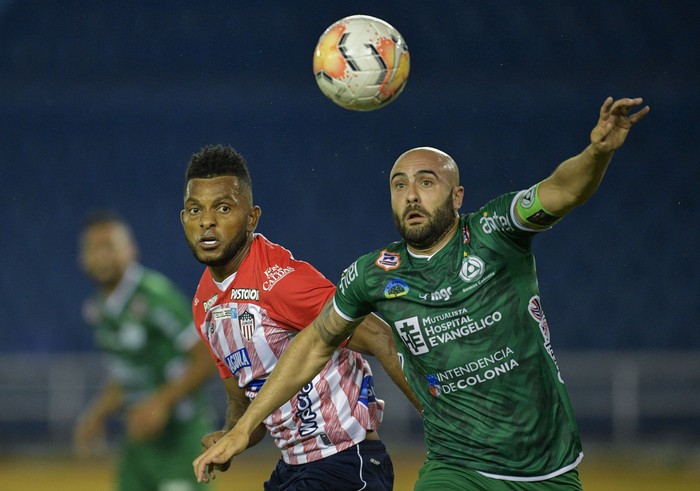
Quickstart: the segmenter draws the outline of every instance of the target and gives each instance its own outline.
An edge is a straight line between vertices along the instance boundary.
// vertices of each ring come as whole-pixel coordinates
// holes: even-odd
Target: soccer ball
[[[404,88],[409,74],[410,58],[407,46],[400,33],[388,23],[380,19],[365,15],[353,15],[339,20],[326,29],[320,38],[314,51],[313,62],[313,71],[318,85],[324,95],[343,108],[358,111],[370,111],[381,108],[397,98]]]

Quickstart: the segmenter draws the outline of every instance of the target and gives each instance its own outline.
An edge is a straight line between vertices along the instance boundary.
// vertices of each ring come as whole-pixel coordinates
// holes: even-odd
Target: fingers
[[[639,106],[643,103],[643,99],[641,97],[635,98],[623,98],[614,101],[612,97],[607,97],[600,111],[600,117],[602,121],[607,121],[611,116],[620,116],[627,119],[631,124],[635,124],[647,115],[651,109],[648,105],[644,107],[635,113],[630,115],[629,112],[632,108]]]
[[[614,101],[612,97],[608,96],[604,102],[600,110],[600,118],[604,120],[605,119],[606,119],[609,114]]]
[[[650,110],[650,106],[645,106],[637,112],[633,114],[628,118],[631,123],[634,124],[641,120],[642,119],[648,114]]]
[[[193,469],[198,482],[209,482],[209,480],[214,478],[214,471],[217,467],[217,465],[224,464],[229,460],[222,457],[220,451],[215,448],[210,448],[193,461]]]

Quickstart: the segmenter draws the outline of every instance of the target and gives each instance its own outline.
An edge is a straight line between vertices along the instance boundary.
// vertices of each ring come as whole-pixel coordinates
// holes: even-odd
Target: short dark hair
[[[118,224],[130,230],[130,226],[121,214],[112,210],[95,210],[88,214],[83,222],[82,230],[86,230],[96,225],[111,224]]]
[[[232,146],[217,144],[219,145],[208,145],[203,147],[196,153],[192,155],[186,170],[185,177],[185,191],[188,183],[191,179],[208,179],[223,176],[234,176],[238,178],[239,183],[247,187],[252,192],[252,182],[245,158],[236,150]]]
[[[81,232],[84,234],[94,227],[105,225],[115,225],[124,229],[132,242],[135,238],[133,230],[131,226],[121,214],[113,210],[103,209],[99,209],[91,212],[86,216],[82,224]]]

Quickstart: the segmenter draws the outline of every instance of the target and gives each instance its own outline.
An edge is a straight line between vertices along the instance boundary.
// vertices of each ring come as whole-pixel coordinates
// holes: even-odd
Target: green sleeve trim
[[[544,208],[540,202],[538,189],[541,183],[538,183],[520,195],[517,200],[516,205],[517,212],[520,218],[528,225],[538,229],[548,228],[552,226],[562,218],[551,213]]]

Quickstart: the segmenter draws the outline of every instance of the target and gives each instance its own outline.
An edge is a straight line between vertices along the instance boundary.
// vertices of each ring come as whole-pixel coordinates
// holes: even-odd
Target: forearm
[[[337,348],[353,331],[360,322],[360,320],[350,322],[343,319],[334,311],[332,299],[324,307],[319,315],[309,327],[297,334],[273,370],[260,392],[240,420],[236,427],[250,435],[254,429],[258,425],[270,414],[290,399],[317,374],[322,370]]]
[[[227,432],[233,428],[250,405],[250,402],[245,395],[245,391],[239,388],[235,382],[235,378],[224,379],[224,386],[226,387],[228,395],[228,401],[224,424],[222,431]],[[265,426],[261,424],[251,433],[248,447],[252,447],[261,441],[267,432]]]
[[[172,407],[195,390],[202,386],[216,371],[216,366],[203,343],[199,342],[189,351],[189,362],[183,373],[162,386],[154,396],[159,399],[164,403]]]
[[[327,345],[321,341],[314,329],[310,326],[295,337],[284,354],[278,361],[276,366],[258,394],[237,424],[238,430],[243,430],[250,436],[255,429],[266,417],[288,401],[306,384],[317,374],[321,371],[332,355],[335,347]]]
[[[542,182],[539,188],[539,196],[542,204],[545,209],[556,216],[563,216],[574,208],[584,203],[592,196],[599,186],[604,176],[613,155],[612,151],[601,151],[594,145],[590,143],[581,153],[562,162],[549,177]]]
[[[391,379],[400,389],[419,413],[423,410],[422,406],[408,384],[399,361],[395,343],[389,327],[386,323],[374,315],[370,315],[359,325],[349,343],[351,349],[374,356]]]
[[[111,379],[106,384],[103,390],[97,399],[89,407],[88,412],[85,416],[89,415],[91,417],[99,419],[105,419],[120,409],[123,402],[123,393],[120,385]]]

